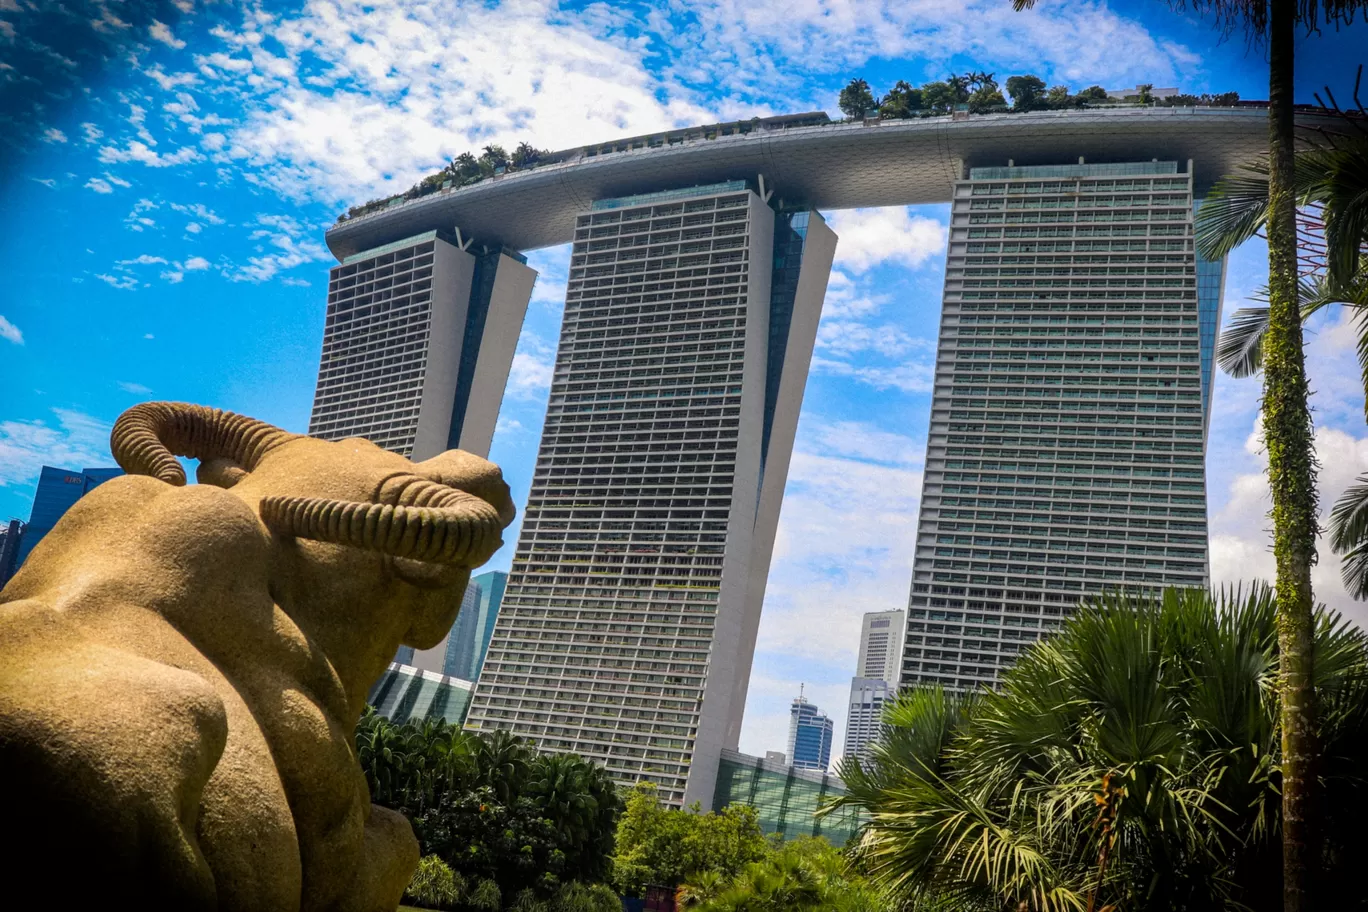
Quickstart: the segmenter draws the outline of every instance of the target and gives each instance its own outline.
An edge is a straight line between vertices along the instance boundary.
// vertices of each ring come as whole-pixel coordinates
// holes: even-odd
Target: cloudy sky
[[[39,467],[108,465],[107,430],[123,408],[151,397],[213,404],[305,431],[318,362],[328,266],[322,231],[345,206],[405,188],[453,156],[491,142],[557,148],[692,123],[835,107],[840,85],[858,74],[882,91],[900,77],[918,83],[968,69],[1040,76],[1049,83],[1113,88],[1143,83],[1266,98],[1264,60],[1238,37],[1222,41],[1209,24],[1150,0],[1122,3],[1041,0],[1034,12],[1013,13],[1008,0],[726,0],[621,4],[350,2],[251,4],[189,0],[0,0],[0,275],[0,518],[27,518]],[[862,612],[903,607],[909,582],[942,275],[946,206],[827,213],[840,239],[780,524],[741,746],[751,754],[784,747],[788,702],[806,682],[808,695],[835,716],[840,739]],[[1221,583],[1270,576],[1263,460],[1256,430],[1258,384],[1218,379],[1208,458],[1212,576]],[[568,251],[557,247],[530,254],[539,275],[492,448],[521,502],[526,497],[559,329]],[[1325,503],[1368,467],[1368,440],[1349,327],[1331,313],[1308,336]],[[1368,47],[1368,27],[1303,39],[1298,101],[1329,84],[1343,98]],[[1263,251],[1252,245],[1232,257],[1226,288],[1227,314],[1262,283]],[[1333,555],[1324,554],[1315,574],[1320,598],[1362,620],[1368,612],[1344,597]],[[492,564],[507,568],[509,547]]]

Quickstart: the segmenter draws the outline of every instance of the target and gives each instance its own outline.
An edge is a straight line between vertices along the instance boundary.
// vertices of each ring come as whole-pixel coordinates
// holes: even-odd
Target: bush
[[[499,912],[502,906],[502,897],[501,892],[496,882],[490,879],[478,879],[466,900],[466,905],[474,912]]]
[[[463,879],[456,875],[447,864],[435,855],[429,855],[422,858],[416,871],[405,893],[405,898],[419,906],[431,909],[451,909],[462,900],[465,885]]]
[[[554,912],[620,912],[622,904],[617,894],[605,884],[598,883],[590,885],[576,882],[567,884],[560,890],[551,907]]]

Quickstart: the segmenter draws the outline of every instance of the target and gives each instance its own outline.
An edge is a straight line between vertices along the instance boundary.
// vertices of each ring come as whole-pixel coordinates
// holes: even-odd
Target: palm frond
[[[1236,378],[1246,378],[1259,372],[1262,368],[1263,342],[1269,323],[1269,308],[1265,307],[1239,308],[1233,315],[1218,339],[1216,354],[1217,363],[1229,375]]]
[[[1346,588],[1351,596],[1357,599],[1368,598],[1368,475],[1359,476],[1359,484],[1349,487],[1337,500],[1332,510],[1328,528],[1332,550],[1341,557],[1341,572]]]
[[[1246,166],[1238,173],[1223,177],[1216,182],[1197,211],[1195,219],[1195,238],[1197,250],[1203,258],[1214,261],[1223,258],[1266,226],[1269,202],[1268,175],[1266,164]]]

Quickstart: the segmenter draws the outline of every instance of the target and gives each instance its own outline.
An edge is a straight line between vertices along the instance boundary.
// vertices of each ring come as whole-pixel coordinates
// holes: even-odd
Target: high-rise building
[[[419,461],[454,447],[487,456],[521,326],[536,275],[520,254],[503,250],[470,251],[471,242],[436,230],[349,256],[331,270],[321,358],[309,434],[329,440],[362,436],[382,447]]]
[[[17,568],[18,558],[18,553],[26,525],[17,519],[11,519],[5,527],[0,530],[0,587],[4,586]]]
[[[1108,590],[1207,585],[1208,575],[1204,450],[1224,263],[1201,261],[1193,247],[1194,169],[1169,161],[1085,165],[974,168],[955,185],[942,317],[901,683],[932,682],[959,689],[992,683],[1023,647],[1056,628],[1081,598]]]
[[[899,610],[864,613],[863,616],[856,677],[896,682],[899,673],[904,625],[904,612]]]
[[[461,606],[456,620],[441,641],[428,649],[414,650],[410,647],[402,647],[396,657],[396,662],[405,656],[404,649],[412,650],[407,655],[407,660],[400,663],[436,674],[459,677],[469,681],[464,675],[456,674],[451,667],[451,644],[462,616],[477,615],[480,597],[480,586],[472,579],[468,584],[462,598]]]
[[[801,695],[791,703],[790,724],[787,745],[787,755],[793,768],[825,771],[829,768],[834,728],[833,720]]]
[[[475,589],[475,603],[472,610],[463,609],[450,633],[444,666],[447,674],[471,681],[478,681],[506,586],[508,574],[501,571],[491,571],[472,578],[471,584]]]
[[[897,687],[886,679],[852,677],[842,756],[864,760],[868,758],[870,745],[877,741],[882,733],[882,715],[884,707]]]
[[[80,498],[100,484],[124,474],[122,468],[88,468],[77,471],[48,466],[42,466],[31,515],[20,540],[15,565],[16,572],[34,548]]]
[[[449,724],[459,726],[464,722],[473,686],[472,682],[397,662],[391,664],[371,688],[366,701],[376,708],[377,713],[396,723],[415,722],[440,719]]]
[[[542,440],[512,571],[468,720],[471,728],[502,729],[533,739],[543,751],[574,751],[606,767],[620,781],[654,780],[670,804],[712,801],[721,751],[737,745],[763,595],[801,400],[836,238],[817,212],[769,206],[770,195],[736,182],[599,201],[577,217],[563,326]]]

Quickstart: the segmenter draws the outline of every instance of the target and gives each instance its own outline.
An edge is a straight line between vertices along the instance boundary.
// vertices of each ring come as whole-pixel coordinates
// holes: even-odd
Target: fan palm
[[[903,694],[885,713],[889,735],[874,749],[869,769],[847,760],[839,770],[849,790],[830,806],[858,805],[870,819],[855,853],[870,877],[898,900],[960,910],[1128,908],[1279,909],[1282,770],[1276,681],[1280,653],[1274,592],[1258,586],[1247,592],[1168,591],[1158,600],[1107,598],[1079,613],[1057,636],[1030,649],[1004,676],[1001,690],[965,699],[926,689]],[[1368,788],[1358,756],[1368,732],[1368,639],[1334,615],[1320,613],[1315,628],[1316,681],[1325,705],[1318,732],[1325,756],[1321,778],[1335,789],[1336,804],[1328,810],[1331,838],[1321,879],[1329,891],[1352,883],[1352,860],[1364,847],[1358,819],[1368,807]]]

